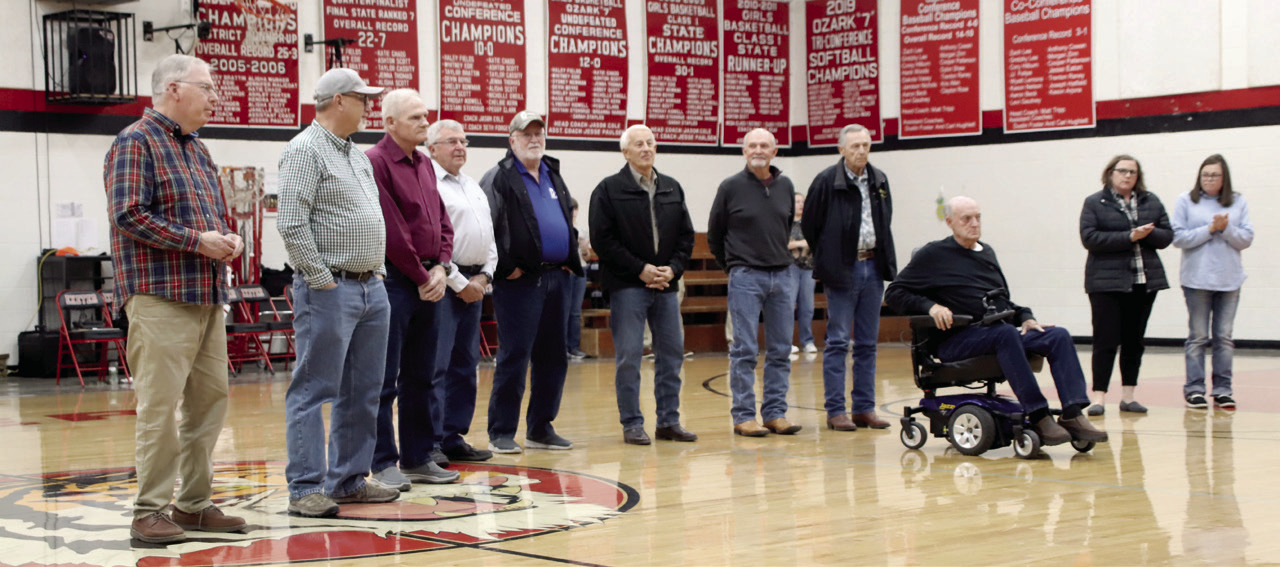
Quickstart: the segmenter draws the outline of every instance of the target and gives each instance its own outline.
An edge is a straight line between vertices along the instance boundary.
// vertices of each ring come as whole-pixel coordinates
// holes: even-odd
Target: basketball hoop
[[[257,215],[264,192],[263,188],[264,172],[262,168],[254,167],[223,167],[220,176],[220,183],[229,215],[236,219],[252,219]]]
[[[294,14],[294,9],[277,0],[234,0],[245,15],[245,35],[241,47],[241,55],[248,57],[275,57],[275,45],[283,42],[284,32]]]

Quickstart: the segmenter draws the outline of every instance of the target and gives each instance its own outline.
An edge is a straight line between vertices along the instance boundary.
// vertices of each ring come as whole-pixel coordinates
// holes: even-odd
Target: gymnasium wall
[[[1141,159],[1148,187],[1171,208],[1178,194],[1192,187],[1200,160],[1214,152],[1227,156],[1236,189],[1248,197],[1257,236],[1255,248],[1245,251],[1246,281],[1235,329],[1236,339],[1271,341],[1280,339],[1268,323],[1280,314],[1280,265],[1271,249],[1272,220],[1279,206],[1280,68],[1273,61],[1280,44],[1280,3],[1263,0],[1093,0],[1094,87],[1099,126],[1091,129],[1011,135],[1003,134],[1002,0],[981,1],[980,94],[985,132],[976,136],[901,141],[895,136],[898,111],[898,1],[879,1],[881,111],[888,137],[872,149],[871,162],[889,174],[895,198],[894,230],[902,266],[913,248],[949,234],[936,213],[938,197],[965,194],[977,198],[984,207],[984,240],[998,251],[1016,301],[1034,307],[1041,321],[1066,325],[1075,336],[1090,334],[1088,302],[1082,287],[1084,255],[1076,230],[1083,197],[1097,190],[1102,166],[1115,153],[1130,153]],[[40,24],[42,14],[70,9],[71,2],[0,2],[0,53],[0,168],[6,180],[1,209],[8,217],[0,236],[0,260],[9,268],[0,273],[0,351],[17,358],[17,333],[29,329],[36,307],[36,258],[50,244],[54,205],[70,201],[82,203],[86,217],[97,219],[100,247],[109,246],[101,163],[115,132],[132,120],[142,106],[69,109],[44,106]],[[744,166],[737,147],[694,148],[660,145],[657,167],[684,184],[696,229],[703,231],[718,181]],[[261,166],[273,177],[278,156],[291,131],[207,128],[200,133],[220,165]],[[585,207],[594,184],[624,164],[613,142],[549,141],[550,153],[561,159],[570,190]],[[438,108],[435,2],[419,0],[421,89],[430,108]],[[643,122],[643,1],[626,0],[632,56],[628,119]],[[817,172],[836,161],[835,148],[810,148],[800,143],[783,149],[776,163],[804,190]],[[140,0],[105,7],[164,25],[190,21],[189,0]],[[1186,314],[1180,291],[1160,293],[1148,336],[1175,339],[1186,335]],[[530,32],[528,37],[528,107],[547,111],[545,34]],[[791,119],[793,127],[806,124],[803,33],[792,33]],[[505,137],[474,136],[466,172],[477,178],[505,152]],[[137,43],[141,94],[145,97],[154,63],[174,50],[170,40]],[[301,55],[301,97],[306,103],[324,63],[319,53]],[[264,229],[263,264],[279,268],[287,258],[269,218]],[[299,31],[320,34],[319,0],[299,0]],[[529,30],[544,30],[544,3],[525,0]],[[1170,249],[1161,256],[1176,286],[1180,252]],[[791,6],[792,30],[804,30],[803,5],[797,0]],[[367,148],[379,134],[360,134],[356,140]]]

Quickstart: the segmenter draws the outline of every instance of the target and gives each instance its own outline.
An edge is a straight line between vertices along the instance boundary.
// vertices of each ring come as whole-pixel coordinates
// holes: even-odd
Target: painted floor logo
[[[221,565],[260,565],[423,552],[488,542],[541,535],[605,521],[628,510],[638,502],[638,493],[627,485],[588,475],[558,470],[486,464],[454,464],[449,468],[462,472],[460,484],[416,485],[396,502],[383,504],[345,505],[337,518],[316,519],[287,516],[288,493],[283,461],[219,464],[215,471],[214,500],[226,513],[247,519],[246,533],[189,532],[187,541],[167,546],[151,546],[130,540],[131,503],[136,486],[133,468],[82,472],[53,473],[39,476],[0,476],[0,566],[82,565],[99,567]]]

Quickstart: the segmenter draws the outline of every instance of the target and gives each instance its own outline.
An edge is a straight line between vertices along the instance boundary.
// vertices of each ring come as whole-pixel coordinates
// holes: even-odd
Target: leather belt
[[[339,278],[359,281],[364,282],[374,277],[375,272],[371,271],[359,272],[355,272],[343,270],[330,270],[334,277]]]
[[[457,269],[459,273],[469,276],[474,276],[480,273],[483,269],[483,265],[465,265],[455,264]]]
[[[859,250],[857,253],[857,260],[860,261],[870,260],[874,258],[875,254],[874,250],[869,249],[867,250]]]
[[[559,270],[567,265],[563,262],[558,262],[554,263],[548,262],[544,262],[540,264],[540,268],[544,271]]]

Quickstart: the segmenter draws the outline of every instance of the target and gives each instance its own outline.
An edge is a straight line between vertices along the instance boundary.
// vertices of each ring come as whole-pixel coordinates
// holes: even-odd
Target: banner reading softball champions
[[[1005,132],[1017,132],[1094,127],[1096,120],[1092,86],[1091,55],[1091,0],[1004,0],[1005,79]]]
[[[724,104],[723,144],[740,144],[746,133],[758,126],[774,133],[780,146],[790,146],[789,107],[789,19],[787,3],[769,0],[723,0]]]
[[[624,0],[549,0],[548,5],[549,38],[548,61],[549,102],[547,136],[584,139],[601,138],[617,138],[626,127],[628,75],[628,53]]]
[[[718,141],[719,112],[720,46],[716,0],[647,0],[645,4],[648,81],[647,90],[646,121],[660,143],[696,144],[715,145]]]
[[[809,116],[809,146],[837,145],[840,128],[852,123],[862,125],[870,131],[872,141],[881,141],[883,136],[880,116],[878,82],[879,74],[876,0],[808,0],[806,4],[807,45],[808,57],[807,87]]]
[[[299,78],[296,0],[284,0],[267,8],[247,0],[202,0],[197,18],[212,25],[209,38],[196,43],[194,55],[209,63],[219,98],[209,125],[289,127],[299,127]]]
[[[903,0],[901,5],[900,54],[901,109],[899,131],[899,138],[913,138],[980,134],[982,130],[979,94],[978,37],[980,0]]]
[[[342,49],[344,66],[355,70],[371,84],[391,89],[419,87],[416,0],[380,0],[374,5],[365,0],[324,0],[322,7],[325,40],[344,38],[352,41]],[[370,114],[368,129],[382,129],[381,105]]]
[[[507,134],[509,121],[516,112],[525,109],[527,65],[524,8],[524,1],[470,0],[439,0],[440,36],[440,118],[457,120],[466,126],[468,132],[479,134]]]

